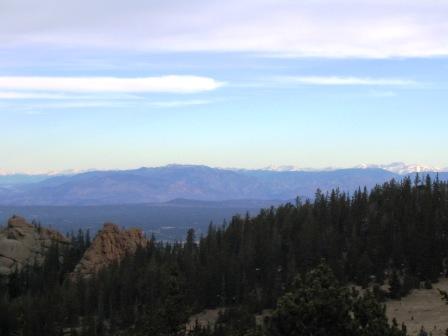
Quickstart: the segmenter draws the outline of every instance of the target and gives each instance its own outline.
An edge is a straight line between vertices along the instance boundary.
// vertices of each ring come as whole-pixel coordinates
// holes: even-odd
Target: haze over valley
[[[422,177],[427,174],[433,177],[438,176],[441,180],[448,179],[448,173],[417,165],[406,165],[401,162],[388,165],[369,165],[348,169],[316,169],[298,170],[287,167],[255,170],[211,168],[206,166],[184,165],[171,165],[153,168],[141,168],[132,170],[92,171],[75,174],[29,175],[0,175],[0,221],[4,223],[11,215],[20,214],[28,219],[44,223],[65,232],[81,229],[89,229],[94,233],[106,221],[114,222],[126,227],[139,227],[149,234],[154,234],[160,239],[167,240],[184,239],[187,229],[194,228],[199,233],[204,233],[211,222],[219,225],[237,215],[255,214],[261,209],[287,202],[295,203],[298,196],[301,200],[313,199],[317,188],[324,193],[338,188],[351,194],[361,187],[371,188],[393,179],[399,181],[408,176],[414,179],[418,170]]]

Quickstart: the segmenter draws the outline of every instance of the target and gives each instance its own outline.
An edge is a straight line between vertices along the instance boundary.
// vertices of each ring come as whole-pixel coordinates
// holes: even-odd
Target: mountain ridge
[[[317,189],[325,191],[338,188],[342,191],[352,192],[359,187],[372,187],[392,179],[400,180],[405,176],[413,176],[413,173],[404,175],[391,172],[382,168],[370,167],[318,171],[239,170],[190,165],[169,165],[169,166],[149,168],[145,167],[129,170],[91,171],[73,175],[55,176],[33,183],[0,186],[0,204],[5,205],[96,205],[119,204],[154,203],[168,202],[177,199],[186,199],[202,201],[255,200],[291,200],[297,197],[312,198]],[[440,179],[448,179],[448,173],[439,173]],[[432,175],[436,172],[426,172]]]
[[[113,172],[140,170],[156,168],[194,167],[200,167],[225,170],[242,171],[273,171],[284,172],[288,171],[315,172],[331,171],[347,169],[358,169],[377,168],[400,174],[404,174],[420,172],[448,172],[448,167],[431,166],[418,163],[406,164],[405,162],[397,161],[386,164],[364,163],[349,167],[335,167],[331,166],[318,168],[312,167],[305,167],[294,165],[271,165],[260,168],[215,167],[199,164],[181,164],[175,163],[159,166],[142,166],[137,168],[121,169],[75,169],[55,170],[44,172],[33,173],[20,171],[11,172],[0,168],[0,184],[4,184],[2,179],[25,178],[31,179],[33,178],[37,179],[64,176],[70,176],[93,172]]]

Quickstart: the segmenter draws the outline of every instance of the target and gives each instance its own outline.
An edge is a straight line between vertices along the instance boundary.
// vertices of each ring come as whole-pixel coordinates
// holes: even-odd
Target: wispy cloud
[[[278,83],[293,84],[309,85],[344,86],[414,86],[419,83],[413,80],[393,78],[380,78],[358,77],[354,77],[350,76],[346,77],[340,76],[285,76],[281,77],[277,77],[273,80]]]
[[[180,0],[161,2],[134,0],[124,2],[99,0],[95,1],[82,0],[56,3],[52,0],[41,0],[38,7],[29,1],[7,0],[3,0],[0,15],[0,43],[7,47],[40,45],[73,48],[141,50],[148,51],[190,51],[251,52],[283,57],[362,57],[371,58],[448,56],[448,21],[446,17],[448,2],[437,0],[361,0],[318,0],[314,1],[268,0],[231,0],[218,2],[205,0],[184,1]],[[34,13],[28,16],[29,9]]]
[[[213,100],[197,99],[169,100],[152,101],[148,99],[132,100],[105,100],[100,99],[96,100],[69,100],[49,100],[36,103],[36,102],[29,103],[29,102],[20,103],[0,104],[0,111],[15,111],[30,115],[38,115],[45,114],[50,111],[67,110],[108,109],[131,111],[143,111],[147,109],[163,109],[180,108],[204,105],[210,104],[214,102]]]
[[[32,91],[57,92],[77,92],[108,93],[150,93],[155,92],[178,93],[194,93],[215,90],[225,84],[212,78],[196,76],[181,76],[171,75],[169,76],[130,78],[108,77],[28,77],[20,76],[0,77],[0,89],[5,90]],[[10,93],[8,98],[17,97],[17,93]],[[25,98],[27,94],[21,94]],[[4,93],[5,98],[9,95]]]
[[[54,94],[38,93],[32,93],[14,92],[10,92],[6,91],[8,92],[0,92],[0,99],[5,100],[14,100],[31,99],[35,99],[39,100],[40,99],[48,100],[59,99],[57,100],[66,98],[65,96],[61,95]]]
[[[41,92],[32,92],[24,91],[26,92],[16,91],[0,91],[0,100],[93,100],[91,99],[100,100],[140,100],[145,98],[137,95],[127,94],[95,94],[84,95],[76,94],[49,93]]]

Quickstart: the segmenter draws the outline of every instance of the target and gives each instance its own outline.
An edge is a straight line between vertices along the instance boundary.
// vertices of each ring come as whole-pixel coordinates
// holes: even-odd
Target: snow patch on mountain
[[[355,167],[356,168],[364,169],[375,168],[383,169],[397,174],[404,175],[419,172],[417,173],[432,172],[439,172],[448,171],[448,168],[442,168],[434,166],[430,166],[418,164],[408,164],[401,162],[394,162],[389,164],[361,164]]]
[[[296,171],[317,171],[315,172],[322,171],[333,171],[338,169],[340,168],[329,167],[319,168],[305,167],[301,167],[293,165],[271,165],[260,169],[263,170],[281,172],[286,172],[291,171],[289,172]]]
[[[404,175],[412,173],[439,172],[448,172],[448,167],[444,168],[433,166],[418,164],[407,164],[403,162],[395,162],[387,164],[361,164],[351,168],[362,169],[381,169],[392,172],[397,174]],[[337,167],[316,168],[312,168],[306,167],[306,168],[293,165],[271,165],[261,169],[264,170],[275,171],[279,172],[296,171],[332,171],[341,169],[343,168]]]

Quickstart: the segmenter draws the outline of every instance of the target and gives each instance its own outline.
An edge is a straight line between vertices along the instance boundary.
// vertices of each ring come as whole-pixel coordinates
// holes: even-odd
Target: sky
[[[447,97],[448,90],[448,1],[348,0],[300,0],[190,1],[174,0],[76,0],[0,0],[0,173],[23,172],[34,173],[52,171],[96,169],[122,169],[170,164],[203,164],[216,167],[262,168],[267,166],[292,165],[299,167],[351,167],[363,163],[384,164],[399,161],[442,167],[448,167]]]

